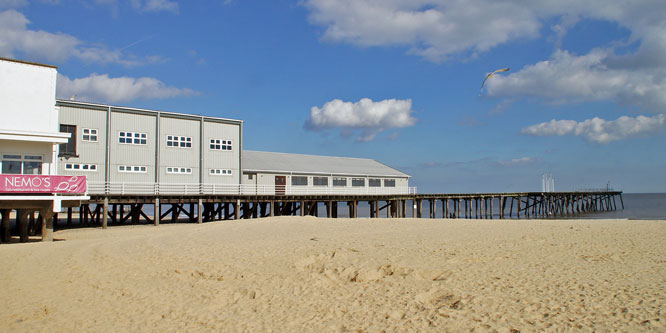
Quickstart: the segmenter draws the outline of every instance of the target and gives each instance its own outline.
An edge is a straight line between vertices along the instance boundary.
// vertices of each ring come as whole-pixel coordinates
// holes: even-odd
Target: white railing
[[[295,186],[287,185],[283,186],[269,185],[233,185],[200,183],[148,183],[130,182],[126,183],[116,182],[105,183],[101,182],[88,182],[88,194],[110,194],[133,195],[190,195],[203,194],[222,195],[226,194],[233,195],[335,195],[350,195],[354,194],[365,195],[417,194],[417,187],[361,187]]]

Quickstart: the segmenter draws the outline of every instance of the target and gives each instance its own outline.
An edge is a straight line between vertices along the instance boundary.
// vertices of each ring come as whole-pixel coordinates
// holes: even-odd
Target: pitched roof
[[[252,151],[244,150],[242,153],[242,165],[244,171],[265,172],[289,172],[307,174],[350,175],[363,176],[394,177],[405,178],[410,176],[402,172],[372,159],[340,157],[313,155],[284,153]]]

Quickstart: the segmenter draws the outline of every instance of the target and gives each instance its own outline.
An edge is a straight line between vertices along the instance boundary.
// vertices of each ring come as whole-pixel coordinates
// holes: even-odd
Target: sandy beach
[[[56,243],[0,244],[0,294],[0,326],[7,332],[72,331],[120,332],[127,331],[183,332],[192,331],[312,332],[317,331],[477,331],[522,332],[546,330],[607,331],[666,331],[666,221],[596,220],[524,220],[326,219],[310,217],[278,217],[252,220],[153,226],[130,226],[63,230],[55,232]]]

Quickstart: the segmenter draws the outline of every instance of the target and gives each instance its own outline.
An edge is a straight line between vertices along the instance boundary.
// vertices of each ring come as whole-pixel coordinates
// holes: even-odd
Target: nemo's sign
[[[0,176],[0,193],[52,193],[75,194],[87,193],[87,181],[85,176],[58,176],[36,175],[21,175],[5,174]]]

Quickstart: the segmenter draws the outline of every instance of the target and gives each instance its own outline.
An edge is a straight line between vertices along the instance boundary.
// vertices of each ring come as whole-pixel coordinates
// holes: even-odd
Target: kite
[[[496,73],[509,71],[511,69],[507,67],[508,68],[499,69],[487,74],[484,80],[483,81],[479,94],[483,93],[482,92],[486,81],[494,76]]]

